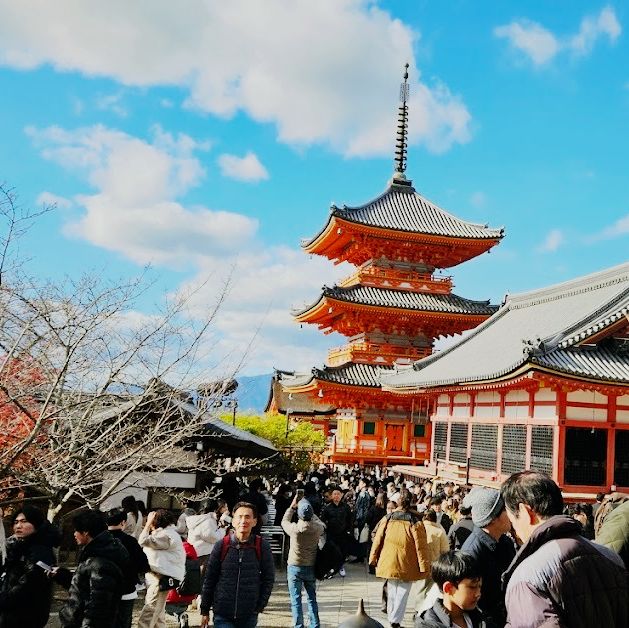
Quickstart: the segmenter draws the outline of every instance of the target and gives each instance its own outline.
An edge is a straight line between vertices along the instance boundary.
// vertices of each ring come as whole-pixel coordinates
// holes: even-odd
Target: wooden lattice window
[[[454,462],[465,463],[467,462],[467,449],[468,427],[468,423],[452,423],[451,428],[449,460]]]
[[[501,462],[501,472],[504,474],[509,474],[524,470],[525,466],[526,438],[526,427],[518,425],[504,425],[503,430],[502,455]]]
[[[552,474],[553,454],[553,427],[537,426],[532,427],[531,458],[530,469],[544,472],[550,475]]]
[[[434,459],[445,459],[447,436],[447,422],[436,422],[434,425]]]
[[[496,470],[497,464],[497,437],[498,425],[490,425],[474,424],[472,427],[472,433],[471,456],[470,465],[475,468],[485,470]]]

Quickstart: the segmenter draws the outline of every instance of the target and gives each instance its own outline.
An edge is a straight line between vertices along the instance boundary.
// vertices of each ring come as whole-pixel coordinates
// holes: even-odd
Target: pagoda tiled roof
[[[463,239],[478,239],[485,240],[501,239],[504,235],[504,228],[490,228],[486,225],[465,221],[447,212],[415,191],[414,187],[391,184],[383,194],[366,204],[354,207],[345,205],[338,207],[332,204],[330,211],[332,216],[357,224],[397,231]],[[309,241],[304,242],[304,247],[317,238],[319,234]]]
[[[324,286],[321,298],[326,297],[355,304],[431,312],[442,312],[452,314],[475,315],[490,315],[497,311],[497,306],[490,305],[489,301],[474,301],[452,294],[419,293],[405,290],[398,290],[368,286],[357,285],[348,287],[335,286],[331,287]],[[311,306],[295,314],[307,311]]]
[[[384,377],[382,383],[388,390],[419,389],[495,380],[511,376],[533,365],[575,376],[629,385],[629,357],[622,343],[603,340],[597,344],[587,344],[587,339],[621,320],[629,314],[629,262],[622,265],[546,288],[507,297],[500,310],[451,347],[416,362],[412,367]]]
[[[312,375],[315,379],[341,384],[376,388],[380,388],[380,377],[383,372],[392,371],[393,367],[367,364],[354,363],[350,363],[345,365],[334,367],[313,368]]]

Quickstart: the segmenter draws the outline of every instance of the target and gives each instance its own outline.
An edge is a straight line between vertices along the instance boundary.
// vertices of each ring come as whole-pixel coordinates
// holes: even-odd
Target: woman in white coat
[[[219,526],[219,522],[218,503],[214,500],[210,500],[205,508],[203,508],[201,514],[188,516],[186,521],[188,530],[188,542],[193,545],[199,559],[202,571],[204,571],[206,562],[216,542],[220,541],[225,536],[225,528]]]

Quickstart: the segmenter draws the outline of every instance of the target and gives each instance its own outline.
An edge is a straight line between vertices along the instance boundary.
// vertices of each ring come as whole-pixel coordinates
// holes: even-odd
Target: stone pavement
[[[386,614],[381,612],[381,596],[383,580],[368,574],[366,565],[350,565],[346,565],[347,576],[343,578],[337,576],[332,579],[317,583],[317,592],[322,628],[335,628],[345,619],[356,612],[360,598],[364,599],[366,612],[388,628]],[[290,608],[285,569],[278,570],[276,572],[276,583],[268,605],[264,613],[259,616],[259,626],[269,628],[283,628],[292,626]],[[415,589],[411,593],[403,627],[412,628],[412,619]],[[197,612],[189,612],[190,627],[200,626],[200,620]],[[55,613],[47,625],[50,628],[59,628],[58,618]],[[167,616],[167,628],[173,628],[178,625],[175,620]],[[307,610],[304,602],[304,611],[307,619]],[[137,612],[142,607],[138,602]],[[305,602],[305,592],[301,596]]]

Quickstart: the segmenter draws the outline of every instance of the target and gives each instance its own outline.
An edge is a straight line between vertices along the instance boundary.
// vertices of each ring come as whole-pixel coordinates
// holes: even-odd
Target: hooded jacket
[[[629,597],[626,572],[620,558],[613,551],[589,541],[580,535],[581,527],[577,521],[567,516],[560,515],[551,517],[536,528],[532,535],[522,547],[503,576],[503,581],[506,588],[507,626],[514,628],[542,627],[547,628],[585,628],[595,626],[614,628],[629,626]]]
[[[211,552],[214,544],[223,538],[225,530],[219,527],[214,513],[206,513],[208,514],[192,515],[187,517],[188,537],[188,542],[192,544],[198,556],[208,556]]]
[[[373,543],[369,561],[371,565],[377,564],[376,573],[377,577],[413,581],[427,578],[430,572],[429,552],[425,527],[422,521],[418,520],[412,513],[403,511],[393,511],[378,527]]]
[[[44,522],[33,534],[23,539],[12,537],[7,541],[7,558],[1,573],[0,588],[0,628],[12,628],[18,626],[33,628],[40,628],[46,625],[49,617],[51,602],[52,583],[42,568],[35,564],[40,561],[52,566],[56,564],[53,548],[59,545],[61,536],[58,530],[48,522]]]
[[[625,568],[629,569],[629,500],[625,502],[607,515],[596,537],[596,542],[609,548],[617,552],[625,564]]]
[[[92,539],[80,552],[77,568],[72,576],[68,570],[59,570],[56,580],[65,587],[68,582],[68,573],[70,577],[68,599],[58,615],[63,628],[109,628],[113,625],[124,586],[123,572],[127,570],[129,558],[128,552],[112,535],[109,531],[104,531]]]
[[[312,519],[308,521],[299,518],[297,522],[292,522],[291,520],[296,510],[289,507],[285,512],[281,524],[283,529],[290,539],[290,544],[287,562],[288,565],[313,567],[316,561],[318,542],[326,527],[317,516],[313,514]]]

